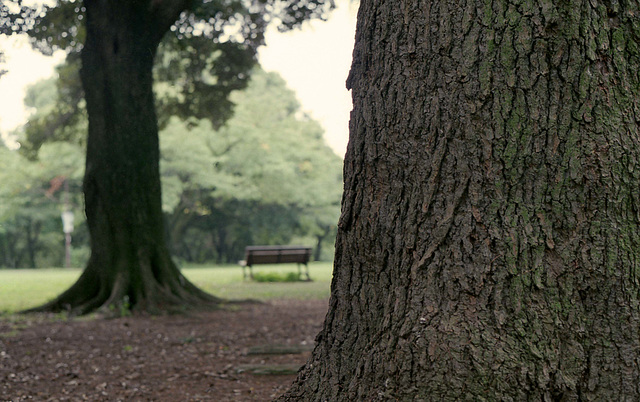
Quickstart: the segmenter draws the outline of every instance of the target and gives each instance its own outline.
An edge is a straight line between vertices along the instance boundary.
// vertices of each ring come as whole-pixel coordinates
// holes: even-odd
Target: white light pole
[[[61,215],[63,226],[63,231],[65,235],[65,267],[69,268],[71,264],[71,234],[74,229],[74,215],[69,206],[69,188],[68,179],[65,179],[64,186],[64,210]]]
[[[69,269],[71,262],[71,234],[74,229],[74,217],[73,212],[67,210],[62,212],[61,216],[63,224],[63,231],[65,235],[65,267]]]

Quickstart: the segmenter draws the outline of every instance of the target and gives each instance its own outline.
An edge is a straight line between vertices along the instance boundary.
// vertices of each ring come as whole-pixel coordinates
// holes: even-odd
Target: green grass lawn
[[[329,297],[332,272],[332,263],[324,262],[309,263],[310,276],[313,282],[277,282],[269,283],[243,280],[242,269],[238,266],[213,266],[189,267],[182,270],[185,276],[199,287],[216,296],[228,299],[256,299],[260,300],[277,299],[321,299]],[[38,269],[36,270],[0,270],[0,312],[13,312],[36,306],[50,300],[71,285],[80,275],[81,269]],[[297,271],[295,263],[285,265],[267,265],[254,267],[254,272],[276,272],[284,274]]]

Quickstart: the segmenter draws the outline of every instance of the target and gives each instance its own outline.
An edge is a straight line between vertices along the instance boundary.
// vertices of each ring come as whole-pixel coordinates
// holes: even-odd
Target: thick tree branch
[[[160,37],[161,38],[175,22],[183,11],[184,11],[192,7],[193,0],[151,0],[149,4],[149,8],[151,19],[155,22],[156,30]]]

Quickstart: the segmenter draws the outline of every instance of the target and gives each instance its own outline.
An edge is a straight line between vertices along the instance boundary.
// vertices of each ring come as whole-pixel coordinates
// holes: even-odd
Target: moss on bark
[[[284,400],[634,400],[640,398],[640,278],[638,272],[640,261],[640,184],[637,165],[640,158],[638,107],[640,98],[638,4],[583,1],[508,2],[499,0],[465,3],[373,0],[361,3],[353,67],[348,81],[354,98],[350,141],[345,162],[345,192],[339,229],[330,310],[313,356]]]

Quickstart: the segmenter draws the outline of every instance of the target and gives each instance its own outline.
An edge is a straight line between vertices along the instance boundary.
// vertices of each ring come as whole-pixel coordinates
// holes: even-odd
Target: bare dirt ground
[[[42,401],[268,401],[283,393],[295,378],[295,374],[254,374],[266,367],[273,371],[296,369],[306,361],[327,309],[327,301],[309,301],[289,300],[255,304],[243,304],[216,311],[167,316],[82,320],[54,320],[42,317],[14,320],[0,319],[0,401],[38,400]],[[291,354],[281,346],[303,349],[302,353]]]

